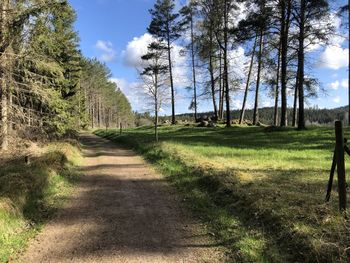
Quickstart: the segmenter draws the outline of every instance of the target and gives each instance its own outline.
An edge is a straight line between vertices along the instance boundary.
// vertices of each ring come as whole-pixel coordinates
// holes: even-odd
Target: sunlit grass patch
[[[331,203],[325,205],[324,200],[334,148],[334,131],[329,128],[311,128],[305,131],[297,131],[291,128],[270,132],[261,127],[201,128],[178,126],[160,127],[160,144],[153,143],[153,130],[149,128],[130,129],[119,135],[117,131],[96,131],[99,135],[108,137],[133,147],[158,167],[171,183],[177,187],[191,209],[204,221],[220,243],[228,249],[233,261],[242,262],[350,262],[350,249],[349,222],[338,212],[336,182],[334,184]],[[350,134],[346,128],[345,137]]]
[[[34,236],[41,227],[43,223],[47,221],[62,203],[69,195],[72,189],[73,184],[78,178],[77,174],[74,168],[79,162],[81,157],[78,148],[68,143],[51,143],[37,156],[33,157],[30,164],[25,164],[24,157],[17,158],[2,165],[0,169],[0,262],[6,262],[11,258],[15,258],[17,253],[24,249],[29,239]]]

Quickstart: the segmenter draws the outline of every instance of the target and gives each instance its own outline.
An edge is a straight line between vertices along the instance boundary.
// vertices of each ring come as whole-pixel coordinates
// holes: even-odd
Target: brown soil
[[[209,238],[203,226],[188,217],[182,208],[174,190],[168,186],[162,177],[148,166],[144,160],[132,152],[104,139],[84,133],[81,137],[84,154],[84,166],[80,167],[84,174],[70,201],[30,244],[28,249],[20,258],[19,262],[124,262],[225,262],[226,258],[217,244]]]

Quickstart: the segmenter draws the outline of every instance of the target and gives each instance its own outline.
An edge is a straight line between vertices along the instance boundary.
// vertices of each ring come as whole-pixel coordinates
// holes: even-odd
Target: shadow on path
[[[124,149],[109,141],[84,133],[81,137],[84,156],[84,165],[80,169],[84,175],[70,202],[60,212],[56,219],[45,228],[43,232],[31,246],[21,260],[23,262],[223,262],[224,259],[217,244],[209,240],[203,230],[185,216],[176,199],[172,189],[168,187],[164,179],[147,166],[143,160],[131,151]]]

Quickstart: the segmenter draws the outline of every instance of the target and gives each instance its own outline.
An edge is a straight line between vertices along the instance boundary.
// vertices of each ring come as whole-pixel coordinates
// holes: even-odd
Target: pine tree
[[[184,28],[190,30],[190,37],[191,37],[189,46],[190,46],[191,59],[193,86],[193,98],[194,118],[196,122],[198,120],[197,113],[198,109],[197,96],[197,86],[196,75],[195,54],[195,39],[194,28],[195,20],[194,20],[197,9],[197,2],[193,0],[189,0],[191,1],[179,11],[184,18],[183,23]]]
[[[215,39],[215,28],[219,22],[214,10],[214,1],[201,2],[201,11],[202,19],[200,29],[201,31],[198,37],[198,44],[199,56],[204,64],[204,65],[208,70],[209,79],[207,87],[210,87],[207,92],[210,96],[213,104],[214,119],[217,120],[219,119],[219,111],[217,106],[216,95],[216,90],[217,76],[215,76],[215,70],[219,67],[221,71],[221,65],[218,65],[218,53],[220,53],[218,45]],[[218,78],[221,86],[221,74],[219,74]],[[219,107],[221,112],[220,101],[219,100]],[[222,99],[222,96],[220,96],[220,100]]]
[[[305,60],[305,48],[310,45],[321,42],[325,42],[332,32],[333,28],[329,22],[320,24],[321,21],[329,21],[329,13],[330,15],[328,1],[324,0],[299,0],[293,3],[293,21],[299,31],[298,34],[298,46],[297,50],[298,62],[296,89],[299,98],[298,129],[305,129],[305,112],[304,108],[305,84],[304,74]]]
[[[152,20],[147,30],[152,35],[156,38],[162,41],[166,42],[167,51],[168,55],[168,69],[170,81],[171,95],[172,119],[172,124],[176,124],[175,111],[175,90],[173,76],[173,72],[172,49],[172,45],[176,40],[180,38],[183,28],[183,24],[179,22],[179,14],[175,12],[175,4],[174,0],[157,0],[155,4],[154,3],[154,8],[149,11],[152,17]]]
[[[164,86],[164,82],[162,82],[161,77],[168,71],[168,67],[164,64],[164,54],[167,49],[167,47],[160,41],[156,42],[152,42],[148,47],[148,53],[144,55],[140,58],[148,62],[146,66],[141,74],[144,78],[143,78],[147,95],[153,99],[153,104],[155,116],[154,121],[155,135],[155,139],[157,143],[159,139],[158,136],[158,118],[159,110],[162,104],[162,87]]]
[[[226,105],[226,127],[231,127],[231,115],[230,102],[231,98],[230,94],[230,90],[229,67],[229,58],[228,54],[231,45],[230,40],[231,25],[230,16],[233,10],[237,8],[235,1],[223,0],[212,0],[212,7],[214,18],[213,22],[215,26],[214,31],[217,42],[222,52],[223,66],[223,70],[222,75],[223,79],[225,99]]]

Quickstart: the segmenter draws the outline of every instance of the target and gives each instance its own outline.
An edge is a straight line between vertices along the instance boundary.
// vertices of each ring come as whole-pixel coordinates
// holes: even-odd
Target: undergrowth
[[[20,155],[10,160],[2,161],[0,169],[0,262],[6,262],[16,258],[16,255],[24,249],[29,239],[34,236],[68,197],[74,183],[78,177],[75,167],[80,160],[80,152],[78,148],[68,143],[51,143],[37,156],[32,158],[30,164],[24,163],[24,157]]]

